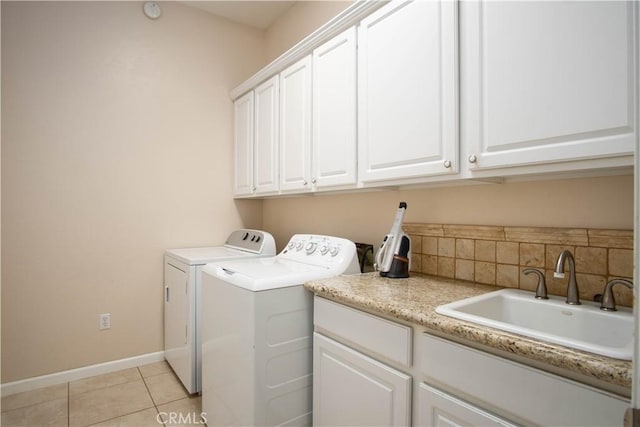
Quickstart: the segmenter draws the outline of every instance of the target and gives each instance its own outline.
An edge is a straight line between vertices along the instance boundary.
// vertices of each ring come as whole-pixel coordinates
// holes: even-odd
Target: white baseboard
[[[145,354],[128,358],[103,363],[54,373],[3,384],[1,386],[1,395],[4,396],[32,390],[43,387],[54,385],[98,375],[104,374],[165,360],[164,351]]]

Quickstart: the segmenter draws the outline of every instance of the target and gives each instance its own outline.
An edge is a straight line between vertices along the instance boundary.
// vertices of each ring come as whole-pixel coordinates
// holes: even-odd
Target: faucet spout
[[[576,279],[575,266],[575,260],[573,254],[568,250],[563,250],[558,257],[554,273],[554,277],[559,278],[564,278],[564,269],[567,258],[569,262],[569,273],[570,275],[567,288],[567,298],[566,303],[572,305],[579,305],[581,304],[579,296],[579,292]]]
[[[607,283],[604,290],[601,304],[600,309],[606,311],[617,311],[615,300],[613,292],[613,285],[620,284],[625,286],[628,288],[633,290],[634,285],[630,280],[619,278],[614,278]]]

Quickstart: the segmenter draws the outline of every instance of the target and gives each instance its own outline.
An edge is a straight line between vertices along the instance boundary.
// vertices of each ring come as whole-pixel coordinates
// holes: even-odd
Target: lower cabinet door
[[[384,364],[320,334],[314,332],[314,344],[313,425],[320,426],[405,426],[410,425],[411,397],[411,377]]]
[[[421,383],[419,387],[417,420],[415,424],[419,426],[448,427],[491,426],[516,426],[506,421],[493,415],[467,402],[461,400],[449,394],[430,386],[425,383]]]

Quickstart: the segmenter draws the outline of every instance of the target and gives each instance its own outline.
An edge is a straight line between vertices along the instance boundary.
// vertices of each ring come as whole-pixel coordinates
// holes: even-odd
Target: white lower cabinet
[[[516,425],[489,413],[480,408],[424,383],[419,384],[418,399],[418,409],[415,424],[421,426],[448,427],[479,426],[514,426]]]
[[[630,404],[628,399],[607,391],[433,335],[423,326],[396,322],[316,296],[314,300],[313,414],[313,424],[317,426],[401,426],[406,425],[443,427],[466,426],[507,426],[526,425],[555,426],[622,426],[625,412]]]
[[[382,359],[399,360],[401,365],[408,360],[407,351],[411,352],[411,328],[320,298],[315,297],[314,306],[313,409],[313,425],[320,426],[406,426],[411,424],[412,386],[412,377],[382,362]],[[344,341],[348,346],[336,340]]]
[[[317,426],[406,426],[410,424],[411,388],[411,377],[384,364],[320,334],[314,332],[314,397],[313,424]]]
[[[431,403],[432,394],[426,393],[420,396],[420,425],[455,425],[459,422],[468,425],[488,425],[482,418],[468,418],[469,422],[464,421],[474,411],[487,416],[491,413],[523,425],[569,426],[622,426],[625,412],[629,404],[628,400],[598,389],[509,360],[440,338],[425,334],[421,337],[421,375],[427,384],[434,385],[456,397],[445,405],[441,394]],[[492,417],[495,422],[509,424],[498,417]],[[448,416],[456,420],[448,424],[443,421]],[[438,406],[443,406],[443,410],[439,413]]]

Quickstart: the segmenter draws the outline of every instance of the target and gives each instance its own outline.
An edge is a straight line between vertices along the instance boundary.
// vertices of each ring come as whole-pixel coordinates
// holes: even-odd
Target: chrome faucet
[[[535,274],[538,276],[538,280],[536,290],[535,299],[549,299],[547,295],[547,291],[544,274],[539,270],[530,268],[523,270],[524,275]]]
[[[575,261],[572,253],[568,250],[563,250],[558,257],[554,274],[554,278],[564,278],[564,266],[567,259],[569,260],[569,272],[570,276],[567,288],[567,296],[566,303],[572,305],[579,305],[581,304],[579,296],[579,292],[576,279],[575,266]]]
[[[606,311],[617,311],[614,297],[613,292],[613,286],[616,284],[622,284],[628,288],[633,290],[633,284],[630,280],[619,278],[614,278],[607,283],[604,289],[603,295],[601,303],[600,309]]]

